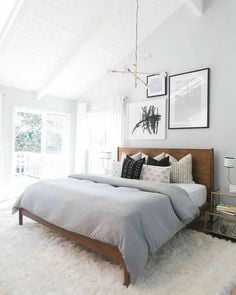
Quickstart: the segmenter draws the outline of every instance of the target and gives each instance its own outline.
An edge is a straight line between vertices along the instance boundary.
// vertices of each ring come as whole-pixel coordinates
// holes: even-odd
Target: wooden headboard
[[[120,160],[122,152],[127,153],[125,154],[131,155],[141,151],[151,157],[154,157],[159,154],[163,152],[167,152],[178,160],[190,153],[192,156],[192,165],[193,178],[196,183],[202,184],[206,186],[207,190],[207,199],[209,203],[211,192],[214,188],[213,186],[214,176],[214,148],[208,149],[199,149],[177,148],[144,148],[118,147],[117,155],[117,159]]]

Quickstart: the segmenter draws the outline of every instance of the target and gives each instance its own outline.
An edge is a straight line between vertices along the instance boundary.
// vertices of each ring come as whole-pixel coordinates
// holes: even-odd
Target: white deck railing
[[[39,178],[41,178],[42,170],[42,157],[41,153],[25,152],[15,152],[15,163],[14,167],[15,167],[14,171],[15,175],[21,175],[34,177]]]

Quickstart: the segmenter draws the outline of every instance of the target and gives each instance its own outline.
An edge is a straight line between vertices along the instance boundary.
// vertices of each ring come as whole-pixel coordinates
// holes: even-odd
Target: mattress
[[[176,183],[174,184],[180,187],[186,191],[189,195],[191,199],[194,203],[195,204],[199,207],[200,207],[206,202],[207,198],[207,190],[205,186],[201,184],[188,184]]]

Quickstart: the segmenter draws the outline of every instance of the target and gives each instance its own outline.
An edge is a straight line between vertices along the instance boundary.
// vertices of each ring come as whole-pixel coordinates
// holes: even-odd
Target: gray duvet
[[[122,254],[128,270],[130,274],[131,282],[133,282],[141,275],[150,254],[155,252],[181,229],[199,215],[199,210],[185,191],[177,186],[146,181],[125,179],[116,177],[106,176],[99,176],[88,174],[78,174],[65,179],[51,180],[44,180],[32,185],[27,188],[14,204],[13,213],[17,212],[18,208],[23,208],[40,217],[49,222],[74,232],[105,242],[118,247]]]

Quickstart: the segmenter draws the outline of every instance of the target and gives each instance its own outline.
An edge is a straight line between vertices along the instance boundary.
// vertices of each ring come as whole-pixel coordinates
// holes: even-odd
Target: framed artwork
[[[150,101],[146,101],[131,103],[127,104],[126,115],[127,121],[127,129],[126,131],[127,139],[140,140],[158,140],[165,139],[166,125],[166,98]]]
[[[167,75],[163,77],[164,76],[158,75],[150,75],[148,76],[147,77],[147,82],[148,86],[147,91],[147,98],[153,97],[162,96],[167,94]]]
[[[203,128],[209,128],[209,75],[210,69],[208,68],[198,70],[175,75],[169,76],[169,113],[168,128],[171,129]]]

